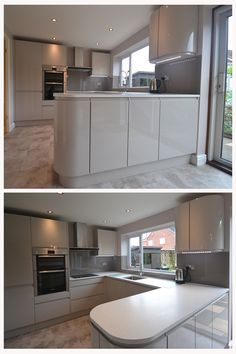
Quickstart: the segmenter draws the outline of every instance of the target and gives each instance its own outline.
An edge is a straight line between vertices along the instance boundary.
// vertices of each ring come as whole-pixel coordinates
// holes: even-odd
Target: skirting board
[[[77,177],[71,177],[63,176],[59,174],[59,180],[62,185],[67,188],[81,188],[91,186],[89,185],[105,182],[112,179],[119,178],[130,177],[138,174],[155,171],[171,167],[173,167],[190,164],[191,155],[185,155],[187,156],[177,157],[173,158],[140,165],[134,166],[130,166],[125,168],[109,171],[98,173]]]
[[[46,125],[53,124],[53,118],[52,120],[50,119],[47,119],[43,120],[36,120],[32,121],[34,120],[24,121],[16,121],[15,124],[16,127],[33,126]]]
[[[192,165],[199,166],[205,165],[207,161],[207,155],[205,154],[196,155],[198,154],[192,154],[191,157],[190,162]]]

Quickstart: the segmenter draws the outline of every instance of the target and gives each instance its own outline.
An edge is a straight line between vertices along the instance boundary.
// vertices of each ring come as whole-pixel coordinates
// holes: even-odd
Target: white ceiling
[[[128,38],[149,24],[150,16],[154,6],[152,5],[4,5],[4,15],[5,25],[7,29],[12,35],[36,40],[49,41],[55,36],[57,42],[62,43],[68,46],[76,46],[106,50],[111,50]],[[51,18],[56,18],[58,22],[52,22]],[[107,31],[111,26],[114,30],[111,32]],[[95,45],[98,41],[99,46]]]
[[[119,227],[146,217],[151,216],[172,208],[187,200],[193,199],[196,195],[188,193],[156,193],[152,192],[148,193],[95,193],[64,193],[62,196],[56,193],[44,193],[5,193],[5,208],[24,211],[28,215],[33,213],[46,217],[51,217],[47,214],[47,210],[54,210],[52,217],[69,221],[78,221],[95,225],[111,227]],[[124,210],[133,209],[128,213]],[[107,223],[103,222],[107,219]]]

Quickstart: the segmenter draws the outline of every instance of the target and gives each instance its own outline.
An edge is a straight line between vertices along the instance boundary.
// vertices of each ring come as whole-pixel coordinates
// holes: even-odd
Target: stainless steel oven
[[[62,93],[66,91],[67,76],[66,71],[66,67],[62,66],[43,66],[43,99],[47,101],[49,100],[53,100],[54,98],[53,94],[56,93]]]
[[[68,253],[67,249],[59,248],[33,248],[33,258],[34,280],[35,294],[36,296],[49,294],[66,291],[68,290]]]

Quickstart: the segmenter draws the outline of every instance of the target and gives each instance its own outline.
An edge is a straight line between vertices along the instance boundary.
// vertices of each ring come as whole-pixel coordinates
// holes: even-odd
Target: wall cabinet
[[[219,195],[210,195],[204,197],[193,199],[195,200],[190,201],[190,249],[199,250],[224,250],[224,201],[223,196]]]
[[[79,99],[77,100],[60,100],[56,101],[56,111],[57,113],[54,134],[54,167],[57,173],[63,176],[80,176],[89,174],[90,134],[90,99]]]
[[[90,310],[94,307],[106,301],[105,294],[105,290],[103,278],[95,278],[91,279],[82,279],[70,281],[70,312],[72,313],[81,311]]]
[[[173,99],[166,98],[161,100],[160,130],[159,160],[182,156],[196,152],[197,140],[198,116],[198,98],[183,98]]]
[[[222,195],[208,195],[192,200],[189,202],[185,203],[176,209],[176,251],[215,251],[224,250],[224,200]]]
[[[52,247],[52,246],[64,248],[68,248],[68,226],[66,222],[59,221],[55,220],[41,218],[31,217],[31,223],[32,245],[34,247]]]
[[[159,121],[159,114],[160,100],[151,98],[131,98],[129,105],[129,134],[128,157],[128,165],[130,166],[143,163],[153,162],[158,160],[158,153]]]
[[[15,72],[15,91],[25,91],[29,92],[34,91],[38,91],[42,92],[42,44],[40,43],[24,41],[19,40],[15,40],[14,43]]]
[[[102,230],[98,229],[97,231],[98,245],[99,249],[98,254],[100,256],[113,256],[117,254],[117,233],[114,231],[106,230]]]
[[[53,65],[66,66],[67,64],[67,49],[65,46],[56,44],[49,44],[43,43],[42,46],[42,54],[43,52],[42,59],[42,64],[45,65]]]
[[[121,168],[127,166],[127,149],[128,127],[128,99],[124,98],[115,98],[101,99],[91,99],[91,145],[90,168],[90,173],[101,172]]]
[[[108,77],[110,73],[110,54],[108,53],[96,52],[92,52],[92,76],[103,77]]]
[[[149,60],[154,63],[158,63],[165,59],[174,60],[191,56],[196,55],[197,51],[198,16],[198,6],[194,5],[188,6],[183,6],[175,5],[168,6],[163,5],[153,13],[151,17],[149,34],[150,38],[150,45]]]
[[[5,288],[4,293],[4,331],[7,331],[26,326],[34,323],[34,290],[32,285],[25,286],[17,286]],[[15,267],[15,268],[17,272],[17,267]]]
[[[10,214],[5,214],[4,221],[4,285],[7,287],[11,286],[28,285],[33,284],[32,256],[31,240],[30,225],[30,217],[26,216]]]
[[[37,92],[17,91],[15,94],[15,121],[17,122],[28,121],[41,120],[42,116],[42,92]]]

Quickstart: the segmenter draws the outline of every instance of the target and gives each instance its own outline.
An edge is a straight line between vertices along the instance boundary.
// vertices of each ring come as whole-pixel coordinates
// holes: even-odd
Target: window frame
[[[133,53],[146,47],[149,47],[149,43],[144,44],[142,43],[134,49],[130,50],[124,54],[119,57],[119,86],[122,88],[129,88],[127,89],[134,88],[138,89],[143,88],[147,88],[150,86],[132,86],[132,62],[131,57]],[[122,74],[122,60],[126,58],[129,58],[129,82],[128,86],[121,86]],[[154,76],[155,74],[155,68],[154,70]]]
[[[163,224],[158,225],[153,227],[147,228],[133,232],[121,235],[121,242],[126,241],[128,246],[127,253],[127,258],[126,267],[122,266],[120,267],[124,270],[136,272],[159,274],[166,275],[170,275],[174,276],[175,275],[175,271],[163,270],[157,269],[159,270],[148,268],[144,268],[143,263],[143,251],[142,238],[142,234],[154,231],[157,231],[171,227],[174,227],[176,231],[176,227],[175,222],[173,219],[173,221]],[[130,239],[135,237],[139,237],[140,257],[140,265],[137,267],[131,265],[131,254]],[[177,254],[176,247],[175,245],[175,251],[177,256]]]

